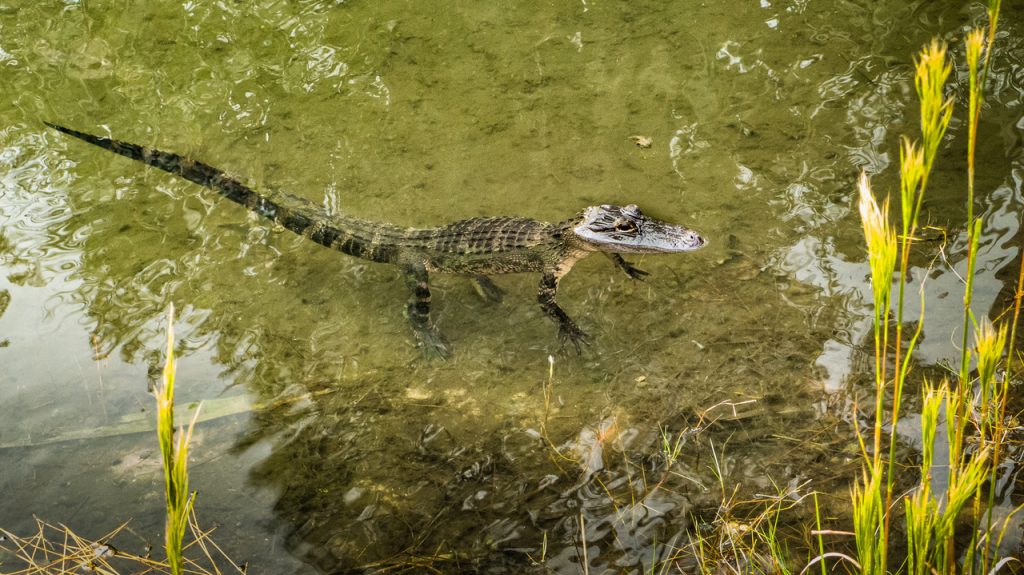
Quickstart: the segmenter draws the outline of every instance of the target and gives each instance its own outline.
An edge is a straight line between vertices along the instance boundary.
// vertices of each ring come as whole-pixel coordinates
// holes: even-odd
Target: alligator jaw
[[[605,205],[588,207],[580,216],[580,220],[573,228],[573,233],[582,243],[585,249],[611,253],[675,253],[692,251],[700,248],[707,244],[706,239],[693,230],[681,226],[650,218],[642,214],[636,205],[631,204],[626,206]]]

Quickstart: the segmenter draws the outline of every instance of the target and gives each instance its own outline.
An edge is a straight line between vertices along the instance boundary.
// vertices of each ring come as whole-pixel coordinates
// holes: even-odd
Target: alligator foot
[[[417,346],[421,351],[425,359],[430,360],[447,360],[451,355],[451,349],[447,341],[442,335],[432,328],[426,329],[417,329],[414,331],[417,341]]]
[[[505,292],[495,284],[491,279],[484,275],[477,275],[472,278],[472,284],[479,295],[485,300],[492,303],[501,303]]]
[[[558,339],[563,350],[566,342],[571,342],[579,355],[582,351],[582,345],[589,345],[589,336],[581,330],[556,302],[555,298],[560,275],[566,271],[557,269],[543,273],[538,291],[538,301],[544,313],[557,322],[559,328]]]
[[[405,281],[412,293],[406,308],[406,314],[418,342],[418,346],[427,359],[446,359],[450,354],[449,346],[442,336],[438,333],[430,320],[430,309],[431,295],[428,283],[428,275],[423,263],[414,262],[403,267]]]
[[[577,354],[582,354],[582,347],[590,344],[590,336],[570,320],[566,322],[560,322],[558,337],[561,348],[564,349],[567,342],[571,342]]]
[[[633,266],[626,261],[622,267],[623,270],[631,279],[643,281],[645,277],[649,275],[649,273]]]
[[[632,279],[642,281],[649,273],[634,266],[628,262],[618,254],[610,253],[605,254],[624,272]]]

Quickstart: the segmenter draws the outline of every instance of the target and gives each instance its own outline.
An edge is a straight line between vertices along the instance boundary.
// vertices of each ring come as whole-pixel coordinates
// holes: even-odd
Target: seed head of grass
[[[983,318],[975,334],[976,342],[975,348],[977,355],[977,368],[980,382],[984,387],[993,381],[1004,350],[1007,336],[1007,324],[1003,324],[996,329],[988,318]]]
[[[901,200],[902,230],[905,238],[914,234],[912,229],[916,223],[917,208],[919,204],[917,200],[917,194],[925,177],[926,173],[923,149],[919,144],[904,136],[901,140],[900,161],[901,189]]]
[[[935,439],[945,397],[949,392],[948,383],[944,381],[937,388],[925,380],[921,409],[922,441],[922,461],[921,468],[923,484],[930,483],[931,469],[934,459]]]
[[[868,250],[876,318],[884,311],[888,309],[892,275],[896,260],[896,235],[889,222],[888,215],[889,201],[887,197],[880,208],[872,193],[868,176],[862,173],[858,183],[859,193],[859,208],[863,230]]]
[[[985,31],[980,28],[974,28],[966,35],[965,42],[966,57],[972,78],[975,76],[981,57],[982,52],[985,44]]]
[[[926,164],[930,168],[933,159],[948,126],[953,107],[952,98],[944,98],[944,85],[952,69],[951,65],[946,58],[946,45],[933,38],[931,43],[923,48],[915,60],[915,85],[920,102],[922,139],[925,153]]]

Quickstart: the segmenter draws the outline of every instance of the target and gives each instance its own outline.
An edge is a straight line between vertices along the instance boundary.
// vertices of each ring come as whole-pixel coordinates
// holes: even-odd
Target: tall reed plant
[[[967,265],[963,303],[963,330],[961,362],[957,384],[924,385],[922,404],[922,463],[917,487],[904,500],[908,555],[905,567],[910,574],[987,572],[996,564],[992,546],[994,497],[1002,444],[1006,438],[1005,417],[1008,378],[995,377],[1000,365],[1010,369],[1012,357],[1004,358],[1008,332],[1012,341],[1020,308],[1020,281],[1013,319],[996,327],[986,320],[978,322],[970,310],[978,242],[983,222],[974,216],[975,153],[984,82],[988,70],[1001,2],[992,0],[988,7],[989,28],[972,30],[965,40],[969,79],[967,211]],[[889,573],[890,524],[896,507],[893,503],[896,430],[913,350],[920,336],[924,317],[924,297],[914,332],[904,335],[905,286],[910,283],[909,261],[928,180],[953,112],[953,100],[945,95],[944,86],[952,70],[944,45],[935,39],[915,57],[915,87],[920,103],[921,140],[901,139],[900,186],[900,232],[898,236],[889,222],[888,197],[878,206],[866,175],[858,181],[859,205],[871,271],[875,360],[875,418],[869,441],[857,430],[865,466],[860,481],[853,487],[854,521],[860,573],[869,574]],[[957,546],[955,524],[972,501],[973,534],[968,545]],[[891,291],[894,275],[897,282],[894,327],[892,331],[893,364],[887,365],[890,336]],[[934,462],[936,441],[948,443],[949,461]],[[947,474],[944,492],[935,492],[932,474],[943,468]],[[882,459],[886,418],[888,422],[888,458]],[[886,392],[891,392],[891,407],[886,411]],[[977,379],[971,379],[971,365],[976,365]],[[967,336],[975,333],[972,347]],[[945,438],[937,432],[944,425]]]
[[[165,486],[165,499],[167,514],[165,534],[165,545],[168,562],[172,575],[180,575],[184,572],[183,545],[184,534],[195,499],[195,493],[189,493],[188,460],[189,445],[198,413],[197,409],[187,429],[175,430],[174,419],[175,368],[173,323],[174,317],[173,304],[169,307],[168,316],[166,358],[161,381],[154,391],[157,403],[157,433],[163,463]]]
[[[952,101],[943,96],[943,86],[951,71],[946,59],[946,46],[934,40],[920,52],[916,60],[915,85],[921,105],[922,140],[918,142],[905,137],[901,138],[900,193],[901,233],[898,238],[889,220],[888,198],[879,206],[873,195],[868,177],[863,174],[858,182],[859,207],[868,253],[874,309],[873,322],[875,357],[875,415],[870,448],[858,429],[858,436],[866,466],[861,482],[852,493],[856,539],[862,574],[885,574],[887,570],[894,473],[896,423],[899,419],[904,385],[910,364],[910,357],[922,330],[924,305],[915,330],[906,343],[904,333],[905,286],[909,281],[909,256],[918,225],[918,219],[931,168],[952,115]],[[890,426],[888,458],[883,460],[883,442],[886,415],[885,399],[890,387],[890,370],[887,362],[889,345],[892,281],[898,265],[895,331],[893,345],[895,351],[892,372]]]

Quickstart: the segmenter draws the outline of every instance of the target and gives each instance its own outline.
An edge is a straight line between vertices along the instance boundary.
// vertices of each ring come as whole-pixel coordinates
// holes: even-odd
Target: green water
[[[861,168],[875,174],[876,190],[894,189],[899,135],[917,130],[910,55],[936,34],[962,63],[962,32],[985,16],[981,4],[793,0],[788,2],[314,2],[0,2],[0,426],[0,528],[30,531],[34,514],[96,538],[129,518],[139,546],[162,539],[161,475],[154,436],[140,431],[152,420],[151,374],[161,366],[167,304],[178,307],[179,403],[206,401],[194,445],[193,480],[201,522],[220,525],[215,540],[256,573],[312,573],[438,554],[440,571],[581,573],[581,517],[590,573],[640,573],[665,560],[695,526],[714,517],[723,487],[747,497],[782,491],[794,499],[820,489],[845,530],[843,498],[857,469],[854,404],[870,404],[868,275],[854,202],[854,179]],[[396,269],[349,258],[278,230],[207,190],[44,129],[43,120],[198,157],[259,188],[279,188],[362,218],[423,227],[474,216],[510,214],[557,222],[595,203],[635,203],[655,216],[699,229],[711,245],[694,254],[642,258],[648,281],[632,283],[600,256],[583,261],[562,283],[559,301],[595,341],[580,357],[559,352],[555,327],[535,305],[536,276],[498,277],[508,295],[499,306],[482,301],[463,277],[432,277],[435,321],[455,347],[450,362],[423,362],[401,312],[408,293]],[[1024,2],[1005,2],[979,145],[978,207],[985,218],[974,311],[995,314],[1005,308],[1019,260],[1024,148]],[[945,228],[951,241],[929,272],[938,243],[922,246],[915,274],[924,277],[928,317],[918,359],[925,368],[956,361],[963,262],[964,125],[954,119],[924,209],[928,223]],[[670,475],[659,455],[661,429],[688,437]],[[998,492],[1005,509],[1022,502],[1012,462]],[[791,512],[792,524],[811,524],[806,501]],[[1004,543],[1010,554],[1022,546],[1018,522]],[[963,97],[966,72],[958,66],[951,90]],[[650,136],[650,149],[630,140]]]

